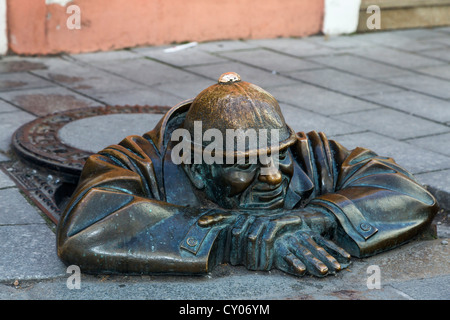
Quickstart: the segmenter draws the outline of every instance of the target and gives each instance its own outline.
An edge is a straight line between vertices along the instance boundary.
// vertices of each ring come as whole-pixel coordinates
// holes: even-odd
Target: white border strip
[[[0,0],[0,55],[3,55],[7,53],[8,49],[8,43],[7,24],[7,8],[6,1],[8,0]]]
[[[355,32],[357,30],[361,0],[325,0],[325,11],[324,16],[323,27],[322,32],[327,35],[331,35],[348,34]]]

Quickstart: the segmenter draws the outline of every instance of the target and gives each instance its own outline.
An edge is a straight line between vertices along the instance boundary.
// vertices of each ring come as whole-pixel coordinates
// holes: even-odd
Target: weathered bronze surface
[[[167,112],[153,130],[142,136],[132,136],[91,156],[86,162],[77,188],[58,224],[57,239],[58,254],[65,263],[78,265],[83,272],[148,274],[152,273],[199,274],[207,272],[220,263],[245,266],[251,270],[277,269],[299,276],[307,273],[318,276],[334,273],[348,266],[352,257],[366,257],[398,246],[408,241],[429,225],[438,209],[435,199],[407,171],[396,164],[393,159],[380,156],[365,148],[347,149],[338,143],[315,131],[294,133],[287,125],[276,100],[261,88],[240,80],[237,74],[229,73],[221,76],[219,83],[206,89],[193,100],[182,102]],[[278,129],[279,144],[245,144],[245,148],[231,150],[233,163],[186,162],[174,164],[172,152],[179,142],[172,139],[173,131],[182,128],[193,134],[195,123],[201,122],[203,135],[211,128],[223,133],[228,129]],[[246,162],[251,154],[265,153],[269,155],[269,161]],[[192,158],[208,146],[192,142]],[[226,150],[221,156],[230,157],[230,150]]]

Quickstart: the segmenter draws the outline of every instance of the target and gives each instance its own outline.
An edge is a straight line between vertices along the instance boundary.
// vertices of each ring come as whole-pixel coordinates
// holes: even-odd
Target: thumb
[[[223,211],[219,211],[221,212],[217,212],[210,214],[206,214],[199,218],[198,222],[197,222],[199,226],[204,227],[210,227],[217,224],[227,222],[233,218],[234,218],[234,216],[231,212]]]

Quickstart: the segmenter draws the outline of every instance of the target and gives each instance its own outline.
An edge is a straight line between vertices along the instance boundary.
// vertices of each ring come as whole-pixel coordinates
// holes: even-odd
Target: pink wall
[[[324,6],[324,0],[154,0],[73,0],[64,7],[58,4],[45,5],[45,0],[7,0],[8,36],[10,50],[15,53],[28,55],[67,52],[73,53],[115,49],[145,45],[156,45],[187,41],[203,41],[229,39],[247,39],[301,36],[305,36],[317,33],[321,30]],[[81,10],[81,30],[71,30],[66,27],[66,22],[70,15],[66,11],[66,7],[76,4]]]

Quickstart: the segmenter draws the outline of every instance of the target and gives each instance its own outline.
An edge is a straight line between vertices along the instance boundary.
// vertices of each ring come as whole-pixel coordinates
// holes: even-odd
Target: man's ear
[[[190,180],[194,185],[197,189],[203,189],[205,186],[204,176],[202,174],[202,166],[199,164],[183,164],[184,171],[185,171]]]

